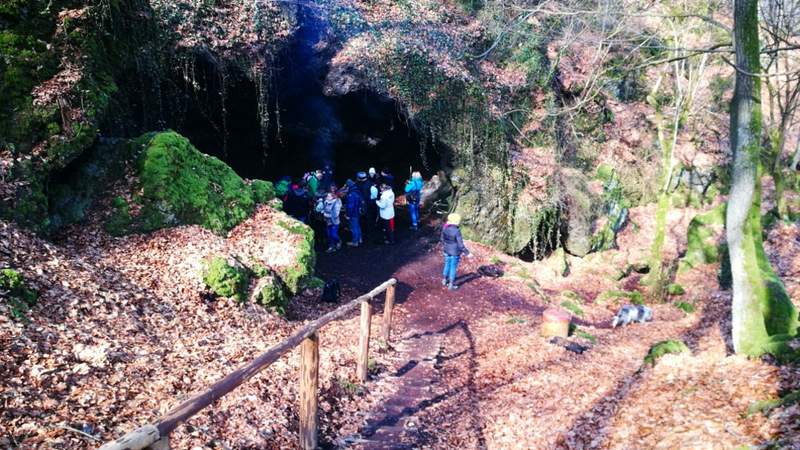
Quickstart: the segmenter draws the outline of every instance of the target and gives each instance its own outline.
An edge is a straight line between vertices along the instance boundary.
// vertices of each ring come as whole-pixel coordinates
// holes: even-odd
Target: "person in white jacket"
[[[381,185],[379,198],[376,201],[379,211],[380,224],[384,234],[384,243],[389,244],[394,244],[395,214],[394,207],[395,195],[390,187],[385,183]]]

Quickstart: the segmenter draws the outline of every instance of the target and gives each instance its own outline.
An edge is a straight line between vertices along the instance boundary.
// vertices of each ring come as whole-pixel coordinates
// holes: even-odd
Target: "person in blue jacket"
[[[441,242],[443,246],[444,256],[444,264],[442,284],[450,290],[456,290],[458,287],[455,282],[458,265],[462,254],[471,256],[469,250],[464,246],[463,239],[459,226],[462,217],[456,213],[452,213],[448,215],[447,221],[442,230],[441,237]]]
[[[348,179],[346,183],[347,191],[345,209],[345,214],[348,220],[352,237],[351,241],[347,243],[348,246],[357,247],[362,243],[362,237],[360,223],[361,216],[364,208],[364,203],[362,195],[354,181]]]
[[[423,187],[423,181],[421,173],[417,171],[412,173],[411,179],[407,181],[404,190],[412,223],[411,227],[414,231],[418,229],[421,196]]]

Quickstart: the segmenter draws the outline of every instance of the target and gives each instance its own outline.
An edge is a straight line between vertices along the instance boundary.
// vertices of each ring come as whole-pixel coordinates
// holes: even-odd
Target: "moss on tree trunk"
[[[760,79],[752,74],[760,73],[757,0],[736,0],[734,15],[735,20],[734,35],[736,54],[736,85],[731,107],[732,183],[726,214],[726,230],[733,283],[732,324],[733,344],[736,352],[756,356],[766,353],[781,354],[788,350],[783,343],[787,337],[796,334],[798,324],[797,311],[791,302],[781,281],[771,267],[763,249],[760,209],[760,149],[759,140],[762,124],[760,105]]]

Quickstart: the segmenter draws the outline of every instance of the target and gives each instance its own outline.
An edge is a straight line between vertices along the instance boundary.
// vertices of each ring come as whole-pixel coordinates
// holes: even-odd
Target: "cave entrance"
[[[400,106],[393,99],[366,90],[335,97],[326,96],[323,89],[332,51],[325,41],[327,35],[325,25],[317,14],[300,12],[300,25],[290,45],[272,60],[269,80],[259,82],[241,69],[221,68],[216,60],[199,55],[194,62],[192,81],[201,87],[199,96],[196,88],[186,89],[190,96],[187,109],[176,129],[188,137],[201,151],[221,158],[244,177],[275,180],[283,176],[298,178],[305,172],[331,165],[338,185],[373,166],[379,172],[386,167],[395,177],[398,189],[411,170],[420,171],[426,180],[446,164],[444,147],[417,130],[407,119]],[[265,116],[270,126],[263,127]]]

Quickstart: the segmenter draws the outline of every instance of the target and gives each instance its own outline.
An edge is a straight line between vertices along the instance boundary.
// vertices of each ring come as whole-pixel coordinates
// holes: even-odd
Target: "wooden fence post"
[[[315,332],[303,341],[301,345],[301,369],[300,392],[300,444],[302,449],[307,450],[316,449],[318,445],[318,395],[319,359],[319,334]]]
[[[372,309],[370,302],[368,300],[361,303],[360,329],[359,352],[357,366],[357,376],[361,382],[366,382],[368,373],[368,361],[370,333]]]
[[[394,284],[387,287],[384,307],[383,328],[383,338],[386,344],[388,345],[390,341],[391,329],[392,316],[395,297],[395,286]]]

